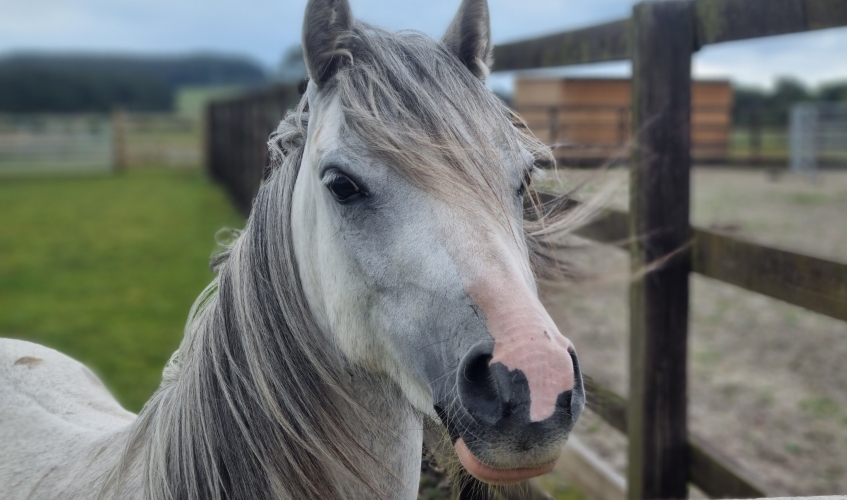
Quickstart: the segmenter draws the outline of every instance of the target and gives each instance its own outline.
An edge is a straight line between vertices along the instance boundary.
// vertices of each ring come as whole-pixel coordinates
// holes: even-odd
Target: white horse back
[[[52,349],[20,340],[0,339],[0,498],[77,498],[93,496],[92,488],[102,481],[108,465],[116,460],[121,442],[119,435],[135,419],[135,415],[122,408],[96,376],[82,364]]]

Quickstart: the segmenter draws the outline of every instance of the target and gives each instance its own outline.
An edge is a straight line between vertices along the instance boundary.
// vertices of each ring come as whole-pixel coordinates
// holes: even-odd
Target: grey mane
[[[348,487],[371,492],[374,499],[386,497],[372,479],[386,468],[360,441],[350,415],[378,430],[379,422],[354,396],[349,367],[331,340],[316,325],[303,294],[291,239],[292,197],[309,125],[308,92],[296,110],[287,115],[269,141],[272,163],[268,178],[259,191],[246,226],[212,263],[217,276],[193,306],[182,343],[164,371],[163,382],[133,424],[123,458],[110,477],[107,491],[121,491],[122,485],[140,480],[146,498],[258,499],[263,498],[323,499],[344,497]],[[529,152],[539,162],[553,163],[549,149],[518,127],[521,122],[447,48],[416,32],[392,34],[359,22],[346,40],[350,53],[327,90],[340,96],[347,132],[367,147],[365,153],[381,160],[431,192],[458,204],[470,194],[487,201],[487,208],[506,217],[501,197],[506,183],[505,160]],[[525,227],[530,246],[540,255],[551,246],[541,238],[571,227],[578,216],[555,221],[540,220]],[[142,468],[141,479],[127,477],[133,464]]]
[[[354,436],[348,412],[354,411],[359,419],[369,419],[368,411],[352,399],[349,377],[341,355],[315,325],[302,292],[290,238],[291,200],[305,136],[304,114],[289,114],[275,139],[277,167],[257,195],[249,221],[241,234],[215,259],[216,278],[193,306],[184,340],[166,368],[161,387],[141,411],[129,441],[123,466],[137,460],[144,464],[143,483],[147,498],[307,498],[321,499],[342,497],[341,484],[360,484],[381,496],[368,479],[381,465]],[[337,477],[338,471],[346,471],[346,477]]]

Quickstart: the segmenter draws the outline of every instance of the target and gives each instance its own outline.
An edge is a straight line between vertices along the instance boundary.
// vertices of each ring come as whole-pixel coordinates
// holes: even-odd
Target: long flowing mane
[[[314,323],[303,294],[290,238],[291,200],[304,144],[308,114],[300,111],[288,115],[273,140],[277,166],[255,199],[252,214],[244,230],[212,262],[217,276],[193,306],[183,342],[166,367],[161,387],[143,409],[129,439],[124,465],[137,460],[144,464],[143,481],[148,498],[295,498],[323,499],[342,497],[341,484],[360,484],[381,496],[369,479],[380,464],[355,437],[347,411],[357,411],[357,418],[368,420],[369,412],[353,399],[344,359]]]
[[[216,277],[192,307],[182,343],[165,368],[162,384],[131,428],[123,458],[107,484],[114,491],[138,479],[147,499],[199,498],[278,498],[321,499],[345,497],[350,485],[372,493],[373,499],[387,496],[371,478],[385,470],[382,463],[359,440],[349,414],[379,430],[379,421],[355,398],[347,363],[332,341],[316,325],[303,294],[291,239],[292,200],[309,124],[308,94],[296,109],[287,115],[269,141],[272,163],[268,178],[257,194],[247,225],[212,262]],[[496,191],[504,181],[501,162],[490,160],[529,151],[539,162],[553,163],[549,149],[517,126],[522,123],[441,45],[416,32],[390,33],[359,23],[350,35],[355,53],[332,84],[341,101],[346,131],[387,163],[428,190],[459,202],[464,190]],[[545,237],[570,228],[582,218],[571,215],[557,221],[540,220],[524,226],[529,245],[544,260]],[[133,464],[140,469],[141,478],[127,478]],[[503,210],[495,202],[488,209]]]

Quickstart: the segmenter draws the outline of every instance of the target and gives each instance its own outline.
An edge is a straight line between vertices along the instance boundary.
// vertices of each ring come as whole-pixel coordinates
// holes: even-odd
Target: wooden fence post
[[[213,103],[207,103],[203,112],[203,131],[202,140],[203,164],[210,175],[213,179],[218,180],[218,166],[215,161],[216,157],[216,153],[213,142],[216,137],[215,130],[216,124],[216,118],[215,111],[217,106]]]
[[[126,133],[127,123],[126,112],[120,108],[114,108],[111,115],[112,133],[112,158],[113,170],[116,172],[122,172],[126,170],[127,166],[127,142]]]
[[[628,494],[630,499],[686,498],[688,482],[686,376],[690,257],[690,208],[691,58],[695,43],[694,2],[685,0],[640,3],[634,7],[632,39],[633,59],[633,129],[636,141],[632,156],[630,192],[630,220],[632,267],[638,278],[632,282],[630,292],[630,402],[628,423],[629,445]]]
[[[749,152],[750,163],[753,165],[759,165],[761,162],[762,129],[761,124],[761,119],[759,104],[755,104],[750,115],[749,132],[750,135],[749,140]]]

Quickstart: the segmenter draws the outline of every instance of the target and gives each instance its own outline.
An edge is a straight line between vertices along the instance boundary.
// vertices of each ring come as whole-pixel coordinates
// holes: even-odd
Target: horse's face
[[[353,28],[346,1],[311,0],[308,7],[303,39],[312,80],[307,91],[310,114],[308,136],[293,198],[292,235],[304,290],[319,326],[329,333],[353,364],[392,377],[415,408],[444,425],[463,466],[480,480],[501,485],[516,482],[551,470],[584,404],[583,390],[572,343],[561,334],[538,299],[523,232],[522,205],[526,182],[533,168],[533,156],[519,147],[500,145],[491,133],[485,147],[492,170],[484,176],[438,175],[439,187],[431,189],[392,163],[393,155],[350,131],[355,125],[334,76],[341,64],[328,53],[349,55],[338,40],[350,39]],[[490,46],[486,3],[466,0],[439,50],[453,49],[455,70],[468,73],[458,80],[484,93],[479,81]],[[486,189],[468,189],[467,182],[485,182]],[[423,141],[406,145],[409,149],[432,147]],[[462,196],[443,196],[452,191]]]

